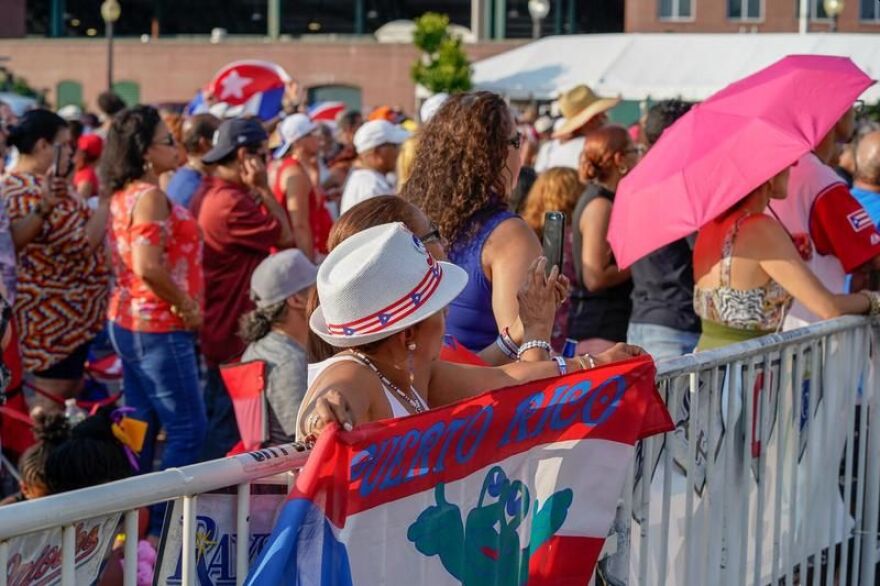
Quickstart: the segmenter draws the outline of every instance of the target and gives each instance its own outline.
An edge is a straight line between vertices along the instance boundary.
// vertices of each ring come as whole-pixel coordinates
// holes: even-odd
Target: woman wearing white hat
[[[487,391],[593,367],[644,353],[639,347],[619,344],[601,355],[529,363],[521,362],[495,368],[466,366],[439,361],[445,327],[445,308],[467,284],[467,273],[453,264],[437,261],[430,255],[421,241],[400,223],[380,225],[351,236],[332,251],[318,271],[317,288],[322,303],[312,315],[309,326],[320,337],[341,351],[321,364],[299,411],[297,435],[302,438],[318,432],[328,423],[337,421],[347,429],[362,423],[417,413]],[[520,354],[549,349],[547,342],[535,340],[521,345]]]

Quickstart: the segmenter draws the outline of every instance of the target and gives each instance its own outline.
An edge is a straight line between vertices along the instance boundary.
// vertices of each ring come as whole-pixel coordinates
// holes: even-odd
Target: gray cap
[[[279,303],[313,285],[316,281],[318,268],[298,249],[288,249],[274,254],[263,260],[254,271],[251,278],[250,296],[258,308],[264,308]]]

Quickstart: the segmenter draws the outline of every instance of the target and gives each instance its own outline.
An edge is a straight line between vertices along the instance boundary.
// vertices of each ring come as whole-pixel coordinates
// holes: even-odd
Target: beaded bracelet
[[[552,348],[550,344],[546,341],[540,340],[532,340],[520,346],[517,357],[518,360],[522,360],[522,356],[529,350],[537,348],[545,350],[548,354],[552,354]]]
[[[873,316],[880,314],[880,293],[873,291],[863,290],[858,292],[867,298],[869,302],[869,308],[868,315]]]

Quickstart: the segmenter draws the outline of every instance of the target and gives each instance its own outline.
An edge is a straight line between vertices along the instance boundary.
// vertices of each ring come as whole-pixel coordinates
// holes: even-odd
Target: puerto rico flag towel
[[[673,429],[672,422],[655,388],[655,367],[647,356],[590,371],[497,391],[419,415],[365,425],[347,433],[334,426],[323,432],[279,515],[275,529],[246,581],[251,585],[341,586],[360,585],[454,586],[587,585],[611,524],[638,439]]]

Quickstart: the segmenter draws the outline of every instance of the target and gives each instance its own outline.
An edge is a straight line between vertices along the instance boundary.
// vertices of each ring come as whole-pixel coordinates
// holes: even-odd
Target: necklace
[[[405,392],[384,375],[368,357],[362,353],[351,349],[352,354],[373,371],[384,385],[389,388],[403,401],[413,409],[415,413],[421,413],[427,410],[421,400],[416,400],[413,395],[417,395],[417,391],[410,385],[409,393]]]

